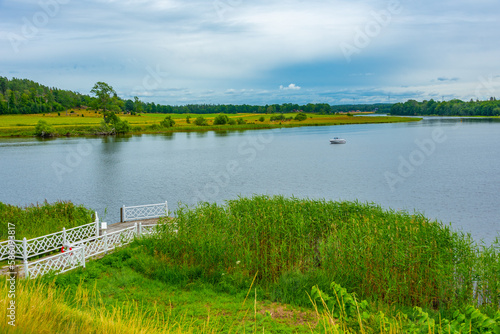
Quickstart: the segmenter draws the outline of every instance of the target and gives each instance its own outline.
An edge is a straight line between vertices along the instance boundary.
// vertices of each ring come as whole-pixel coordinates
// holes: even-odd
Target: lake
[[[218,201],[256,194],[281,194],[289,196],[372,202],[397,210],[418,211],[471,234],[476,239],[491,243],[500,230],[500,119],[426,117],[421,122],[308,127],[226,132],[199,132],[100,138],[63,138],[52,140],[29,138],[0,139],[0,202],[21,205],[45,201],[68,200],[95,209],[103,220],[111,223],[119,220],[119,207],[168,201],[170,210],[174,210],[180,203],[192,205],[199,201]],[[347,145],[331,145],[328,140],[336,136],[347,139]]]

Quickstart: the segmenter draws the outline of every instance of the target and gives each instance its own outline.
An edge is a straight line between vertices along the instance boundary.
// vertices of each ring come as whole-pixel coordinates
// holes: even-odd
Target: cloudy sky
[[[396,0],[386,1],[364,0],[188,0],[89,0],[0,0],[0,76],[32,79],[46,85],[88,94],[96,81],[103,81],[111,85],[123,99],[137,96],[144,101],[168,104],[207,103],[259,104],[323,102],[333,104],[405,101],[410,98],[421,100],[433,98],[439,100],[500,97],[500,0]]]

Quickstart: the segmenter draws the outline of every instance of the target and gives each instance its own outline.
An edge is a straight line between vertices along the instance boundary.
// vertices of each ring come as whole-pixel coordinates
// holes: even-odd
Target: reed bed
[[[308,292],[317,283],[322,289],[328,289],[328,284],[334,281],[363,298],[390,304],[409,306],[422,306],[443,309],[470,304],[483,304],[498,308],[499,302],[500,244],[498,240],[490,246],[477,245],[469,235],[454,231],[448,226],[428,219],[422,215],[383,209],[373,204],[262,196],[227,201],[224,205],[201,203],[195,208],[182,207],[176,211],[177,234],[173,232],[171,225],[165,223],[158,237],[142,241],[148,249],[161,257],[166,266],[174,268],[195,268],[203,276],[217,282],[225,275],[250,278],[257,274],[258,283],[278,291],[277,295],[298,295],[300,291]]]
[[[45,202],[42,204],[38,204],[24,207],[24,208],[6,204],[0,202],[0,240],[6,240],[8,237],[8,232],[13,229],[15,232],[15,238],[21,240],[24,236],[28,239],[56,232],[61,231],[63,227],[70,228],[86,224],[91,223],[93,211],[88,209],[83,206],[63,201],[59,201],[52,203]]]

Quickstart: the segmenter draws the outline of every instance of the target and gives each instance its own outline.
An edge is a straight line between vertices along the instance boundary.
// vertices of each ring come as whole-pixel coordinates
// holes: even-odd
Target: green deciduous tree
[[[134,96],[134,108],[136,113],[140,113],[143,112],[143,108],[142,103],[137,96]]]
[[[97,82],[90,92],[96,96],[96,100],[94,101],[96,110],[101,109],[106,123],[115,122],[117,117],[113,111],[119,109],[118,104],[118,98],[115,91],[111,86],[104,82]]]

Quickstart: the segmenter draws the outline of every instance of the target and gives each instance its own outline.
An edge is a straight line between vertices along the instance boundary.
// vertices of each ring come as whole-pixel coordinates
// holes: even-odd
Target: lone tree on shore
[[[106,134],[127,133],[131,129],[128,121],[123,121],[115,114],[115,110],[120,111],[120,103],[124,102],[119,99],[113,88],[105,82],[97,82],[94,86],[91,91],[92,94],[96,95],[95,104],[96,111],[100,109],[104,117],[104,121],[101,124],[100,134]]]
[[[97,82],[93,87],[90,92],[96,96],[95,107],[98,111],[101,108],[105,123],[113,123],[116,121],[117,117],[114,112],[114,110],[118,110],[119,108],[117,104],[118,99],[117,95],[115,91],[111,86],[104,82]]]

